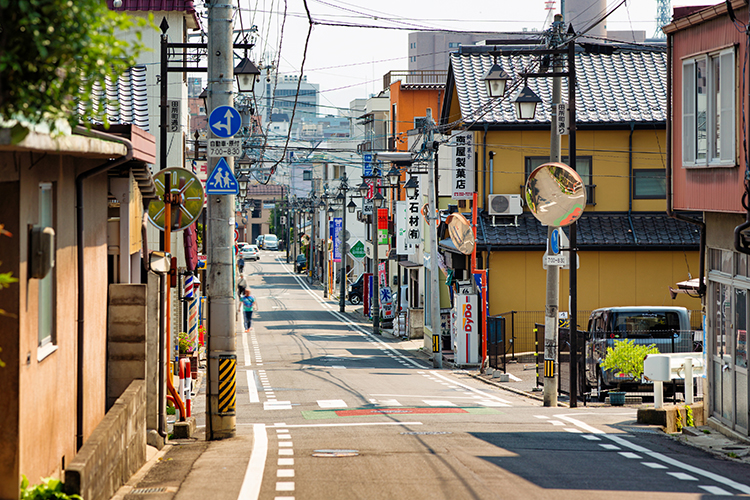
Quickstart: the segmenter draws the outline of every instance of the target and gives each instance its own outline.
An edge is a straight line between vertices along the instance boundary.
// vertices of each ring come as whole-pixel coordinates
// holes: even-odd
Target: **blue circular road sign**
[[[210,130],[218,137],[223,138],[228,138],[233,136],[239,131],[242,120],[240,114],[235,108],[226,105],[217,107],[211,111],[208,122]]]

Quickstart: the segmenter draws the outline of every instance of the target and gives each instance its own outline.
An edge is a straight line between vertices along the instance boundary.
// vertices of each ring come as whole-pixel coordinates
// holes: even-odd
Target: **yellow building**
[[[692,310],[700,310],[700,300],[681,293],[673,300],[669,287],[699,274],[699,228],[666,215],[665,169],[666,154],[666,55],[664,51],[620,46],[586,46],[576,53],[577,170],[586,186],[587,206],[577,225],[579,260],[577,295],[579,328],[586,328],[589,311],[598,307],[637,305],[680,305]],[[496,102],[488,98],[483,78],[495,60],[490,53],[503,47],[485,45],[464,47],[452,54],[441,122],[446,131],[473,131],[475,167],[475,189],[478,196],[477,266],[488,268],[489,315],[509,315],[515,310],[516,352],[535,349],[530,333],[534,322],[543,323],[546,294],[546,273],[542,264],[547,242],[547,228],[539,223],[522,201],[523,186],[531,170],[549,160],[552,78],[529,78],[527,84],[542,100],[532,121],[517,120],[512,102],[519,89],[512,89]],[[532,58],[501,55],[496,60],[512,78],[534,66]],[[569,271],[560,270],[560,312],[569,310]],[[471,202],[453,202],[465,216],[471,213]],[[563,163],[568,155],[568,135],[561,136]],[[455,252],[445,261],[470,266]],[[562,96],[567,96],[567,78],[563,78]],[[457,276],[468,277],[468,271],[456,271]],[[447,175],[453,166],[440,168]],[[451,254],[448,244],[442,249]]]

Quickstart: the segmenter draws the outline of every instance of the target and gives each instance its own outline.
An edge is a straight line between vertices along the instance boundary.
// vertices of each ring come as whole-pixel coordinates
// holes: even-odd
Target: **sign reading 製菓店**
[[[451,176],[452,186],[452,198],[456,200],[468,199],[472,199],[475,190],[474,153],[473,132],[462,132],[453,135],[449,141],[452,154]]]

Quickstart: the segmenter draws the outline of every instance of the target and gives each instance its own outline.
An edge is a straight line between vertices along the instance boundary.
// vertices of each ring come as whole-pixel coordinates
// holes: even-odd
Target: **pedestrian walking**
[[[245,261],[243,256],[241,254],[237,262],[238,262],[239,273],[242,275],[244,271]]]
[[[243,309],[244,323],[246,334],[251,329],[252,323],[253,308],[255,300],[251,293],[250,289],[246,288],[243,295],[241,299]]]
[[[247,283],[243,276],[240,276],[240,278],[237,283],[239,297],[241,298],[245,295],[244,294],[247,287]]]

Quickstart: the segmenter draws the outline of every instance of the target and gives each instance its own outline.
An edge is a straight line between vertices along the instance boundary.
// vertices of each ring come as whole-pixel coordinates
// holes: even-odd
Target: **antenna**
[[[657,0],[657,11],[655,20],[657,28],[652,38],[659,39],[666,39],[666,34],[660,29],[664,26],[670,24],[671,20],[671,0]]]

